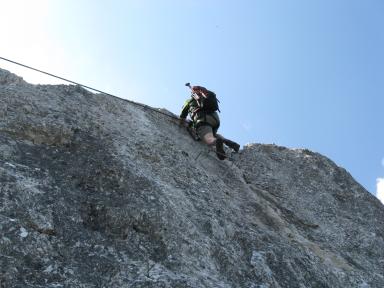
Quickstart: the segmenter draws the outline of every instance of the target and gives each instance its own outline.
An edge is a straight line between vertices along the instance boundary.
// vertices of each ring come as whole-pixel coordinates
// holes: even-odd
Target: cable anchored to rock
[[[102,94],[116,98],[120,100],[126,101],[133,104],[141,107],[147,109],[151,110],[155,112],[166,116],[177,120],[179,119],[178,117],[158,110],[147,105],[130,100],[118,97],[118,96],[108,93],[92,87],[79,83],[75,81],[71,80],[65,78],[45,71],[26,65],[6,58],[0,56],[0,59],[9,62],[23,67],[46,75],[59,79],[72,84],[77,85]]]
[[[172,114],[164,112],[144,104],[140,103],[130,100],[118,97],[118,96],[105,92],[87,85],[82,84],[77,82],[42,70],[11,60],[0,56],[0,59],[25,68],[44,74],[54,78],[56,78],[75,85],[94,91],[108,96],[116,98],[120,100],[125,101],[132,104],[140,107],[144,109],[145,110],[147,109],[157,113],[161,114],[170,118],[174,120],[180,120],[180,118]],[[226,155],[211,149],[213,151],[224,156]],[[226,158],[231,159],[231,156]]]

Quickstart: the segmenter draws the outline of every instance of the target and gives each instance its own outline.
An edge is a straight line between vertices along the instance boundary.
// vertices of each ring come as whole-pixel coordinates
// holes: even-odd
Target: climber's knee
[[[201,125],[201,126],[197,128],[197,132],[201,140],[208,145],[215,145],[216,141],[216,138],[214,137],[212,127],[208,125]]]

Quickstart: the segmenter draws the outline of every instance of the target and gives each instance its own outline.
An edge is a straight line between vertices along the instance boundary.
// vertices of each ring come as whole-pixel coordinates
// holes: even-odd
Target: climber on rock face
[[[201,140],[208,145],[216,148],[216,154],[220,160],[224,160],[226,157],[223,144],[224,144],[231,148],[236,152],[240,150],[240,145],[217,134],[218,129],[220,125],[220,119],[217,111],[220,111],[218,105],[218,101],[214,93],[201,86],[191,86],[190,83],[185,84],[191,89],[191,97],[185,102],[180,115],[180,125],[184,126],[188,123],[186,119],[189,114],[191,121],[189,124],[189,129],[194,129]]]

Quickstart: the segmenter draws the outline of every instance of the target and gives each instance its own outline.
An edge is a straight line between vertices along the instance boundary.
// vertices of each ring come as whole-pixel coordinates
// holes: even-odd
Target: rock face
[[[264,287],[384,287],[384,206],[373,196],[366,191],[344,170],[325,157],[307,150],[257,144],[248,145],[229,160],[221,161],[204,145],[195,141],[168,117],[123,100],[89,92],[77,86],[32,85],[4,70],[0,71],[0,287]]]

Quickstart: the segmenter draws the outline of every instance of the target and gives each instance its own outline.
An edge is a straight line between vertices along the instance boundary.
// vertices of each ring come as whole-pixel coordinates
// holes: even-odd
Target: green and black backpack
[[[219,104],[219,100],[217,98],[215,93],[201,86],[193,86],[192,89],[192,95],[196,100],[198,103],[201,112],[202,111],[210,113],[212,112],[219,111],[220,113],[218,102]]]

